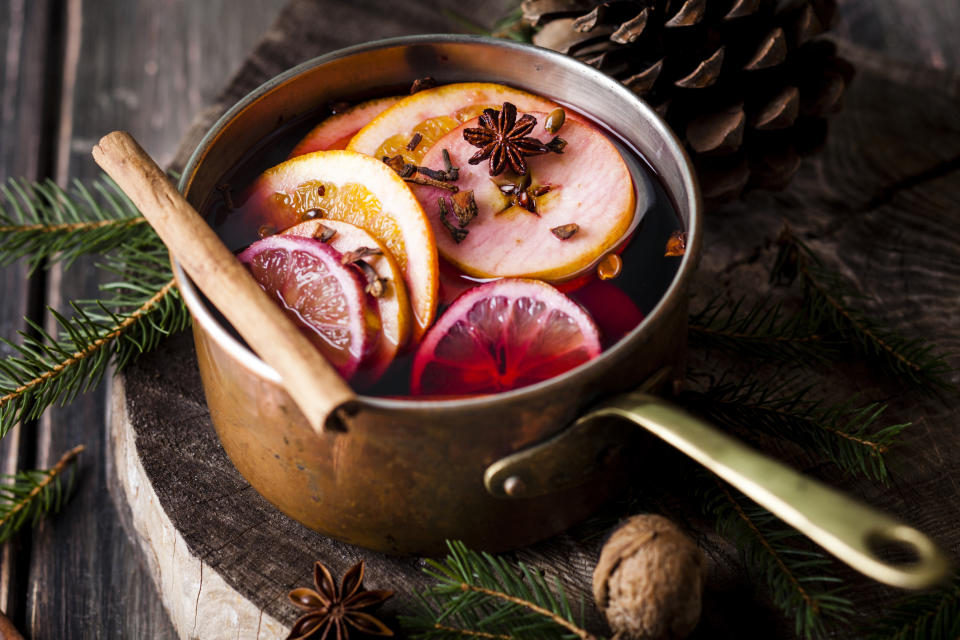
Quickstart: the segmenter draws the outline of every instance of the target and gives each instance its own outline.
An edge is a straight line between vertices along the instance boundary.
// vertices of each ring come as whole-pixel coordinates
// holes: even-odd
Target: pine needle
[[[128,243],[139,243],[153,233],[130,200],[108,177],[104,176],[102,180],[94,182],[88,187],[76,180],[69,190],[64,190],[51,181],[37,183],[11,179],[0,185],[0,265],[9,264],[24,257],[31,272],[44,264],[63,262],[68,265],[81,255],[103,253]]]
[[[919,390],[930,392],[935,388],[952,389],[953,385],[946,377],[954,371],[943,355],[935,353],[934,346],[923,340],[904,337],[880,325],[866,316],[863,312],[849,305],[846,300],[864,300],[863,294],[855,289],[842,275],[826,267],[817,255],[807,246],[785,229],[779,239],[780,249],[771,277],[772,281],[780,282],[800,278],[804,291],[804,311],[811,326],[817,327],[818,334],[838,337],[848,344],[854,351],[877,365],[881,372],[912,385]]]
[[[960,577],[955,576],[950,585],[936,591],[908,596],[870,627],[866,636],[870,640],[955,640],[960,637]]]
[[[824,363],[829,361],[836,351],[837,344],[817,333],[817,327],[802,313],[786,314],[780,303],[763,300],[750,304],[745,297],[725,304],[719,296],[706,304],[702,310],[691,314],[689,328],[691,342],[703,348],[714,348],[739,358],[745,357],[786,362],[797,362]]]
[[[855,398],[838,404],[826,405],[809,397],[815,394],[815,388],[809,385],[791,393],[783,393],[782,389],[791,388],[796,381],[792,378],[775,382],[778,376],[768,376],[763,379],[749,378],[729,383],[722,378],[703,392],[687,391],[683,401],[713,422],[739,432],[758,431],[793,442],[816,454],[824,456],[848,474],[862,476],[884,483],[889,479],[884,455],[898,443],[903,430],[911,423],[879,425],[887,406],[880,403],[856,404]]]
[[[762,581],[773,602],[786,615],[794,617],[796,634],[803,638],[821,637],[829,626],[843,624],[853,612],[852,602],[844,595],[845,588],[839,585],[840,579],[831,575],[832,560],[818,549],[806,548],[800,543],[806,539],[801,534],[717,479],[712,477],[714,486],[704,492],[704,512],[715,517],[717,530],[721,535],[733,539],[741,555],[744,565],[755,579]]]
[[[522,563],[511,563],[501,558],[469,550],[462,542],[448,542],[449,555],[441,561],[427,560],[426,574],[436,579],[438,583],[419,597],[420,611],[418,615],[400,617],[401,624],[417,638],[441,640],[469,637],[480,638],[510,638],[518,640],[559,640],[568,639],[595,640],[594,636],[584,629],[582,620],[576,622],[568,600],[561,585],[555,579],[552,585],[536,570]]]
[[[84,445],[78,445],[63,455],[52,468],[45,470],[21,471],[13,475],[0,476],[0,544],[7,542],[27,525],[34,526],[46,515],[58,512],[71,492],[74,478],[74,460],[84,449]],[[68,478],[64,487],[63,476],[66,471]]]
[[[136,355],[151,349],[164,337],[188,326],[189,316],[172,279],[166,251],[159,239],[154,235],[149,243],[121,247],[100,267],[119,275],[118,280],[100,286],[106,297],[100,300],[70,302],[74,314],[70,319],[53,309],[48,309],[58,326],[57,337],[53,336],[36,323],[27,321],[37,334],[21,333],[23,343],[19,344],[0,338],[15,353],[0,361],[0,439],[19,420],[39,417],[48,406],[70,402],[80,393],[96,388],[112,361],[121,369]]]

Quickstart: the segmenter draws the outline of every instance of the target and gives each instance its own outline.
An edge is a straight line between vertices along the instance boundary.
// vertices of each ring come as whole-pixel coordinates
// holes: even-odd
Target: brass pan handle
[[[855,500],[764,455],[665,401],[640,391],[619,395],[604,402],[579,419],[569,430],[551,440],[500,460],[487,469],[485,483],[490,493],[504,497],[531,497],[580,482],[598,463],[599,442],[611,434],[597,432],[595,426],[607,422],[597,418],[616,416],[635,423],[683,452],[722,478],[845,563],[873,579],[896,587],[917,589],[933,586],[945,579],[951,568],[947,556],[923,533]],[[897,566],[882,559],[870,548],[884,542],[897,542],[912,548],[917,556],[916,562]],[[581,458],[572,464],[555,450],[558,445]],[[561,467],[568,469],[563,476],[555,475]],[[580,473],[570,473],[570,467],[582,469]]]

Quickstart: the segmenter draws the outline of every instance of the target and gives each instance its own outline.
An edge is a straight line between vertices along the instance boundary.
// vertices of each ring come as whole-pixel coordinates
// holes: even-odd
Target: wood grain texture
[[[50,62],[45,51],[57,51],[49,40],[51,21],[51,3],[44,0],[11,0],[0,5],[0,51],[4,55],[0,75],[0,181],[15,177],[38,178],[48,170],[45,151],[51,144],[46,119],[50,112],[49,103],[54,94],[47,73]],[[20,263],[0,269],[0,335],[17,342],[18,332],[27,329],[23,320],[36,305],[41,279],[27,280],[27,269]],[[0,546],[0,608],[18,627],[23,625],[26,603],[25,585],[29,568],[30,544],[26,536]],[[0,474],[10,474],[25,466],[32,467],[34,446],[33,423],[24,427],[16,426],[0,443]],[[11,348],[0,344],[0,357],[10,356]]]
[[[58,8],[66,19],[65,62],[59,77],[63,93],[58,110],[59,131],[51,171],[60,182],[74,178],[90,179],[99,175],[88,153],[102,134],[120,126],[134,132],[161,161],[168,161],[190,118],[233,71],[283,3],[259,0],[198,2],[179,0],[168,2],[70,0]],[[107,496],[107,466],[104,393],[84,395],[69,408],[49,411],[40,428],[36,465],[46,464],[77,443],[87,444],[87,451],[80,459],[78,493],[58,517],[45,523],[33,538],[29,583],[21,585],[22,593],[29,594],[29,610],[24,630],[31,638],[166,638],[175,637],[137,550],[128,539]],[[47,301],[62,311],[69,299],[96,296],[100,275],[93,267],[94,260],[78,261],[70,270],[52,272]]]
[[[957,28],[960,23],[960,4],[953,0],[885,0],[881,2],[873,0],[838,0],[840,18],[833,32],[847,40],[901,62],[910,63],[944,71],[957,70],[960,66],[960,48],[956,43]]]
[[[775,253],[774,241],[785,221],[874,299],[873,312],[906,334],[936,340],[944,352],[959,352],[960,226],[953,212],[960,209],[957,158],[960,153],[960,123],[956,116],[957,82],[954,73],[885,57],[871,50],[868,36],[850,27],[845,7],[841,7],[840,31],[856,35],[858,43],[840,42],[842,52],[861,70],[851,88],[845,111],[833,121],[831,138],[823,152],[805,165],[787,191],[755,194],[707,219],[707,247],[697,279],[695,305],[721,291],[731,297],[746,293],[763,296],[770,292],[766,277]],[[269,615],[289,624],[296,612],[282,600],[287,589],[309,583],[309,565],[318,556],[340,573],[360,557],[367,559],[369,586],[400,588],[406,596],[423,584],[416,561],[390,558],[326,540],[273,511],[237,474],[214,438],[199,391],[189,338],[181,337],[141,360],[126,378],[127,407],[141,463],[166,514],[194,556]],[[894,408],[888,422],[920,418],[890,462],[897,477],[891,489],[853,481],[781,444],[771,452],[927,531],[956,557],[960,552],[960,492],[956,486],[959,440],[952,427],[960,413],[957,398],[929,399],[878,379],[862,368],[841,367],[836,372],[821,372],[827,387],[839,398],[858,392],[889,401]],[[780,616],[756,601],[729,544],[708,532],[694,500],[684,495],[682,479],[666,472],[644,476],[657,507],[697,531],[711,564],[703,620],[694,637],[792,637]],[[330,15],[323,2],[293,1],[221,98],[228,104],[283,68],[326,50],[317,47],[320,31],[303,29]],[[617,518],[611,513],[515,555],[560,577],[574,597],[589,599],[589,576],[604,532]],[[838,565],[837,571],[850,579],[862,618],[883,612],[900,593],[871,583]],[[662,451],[660,469],[682,468],[670,452]],[[192,135],[209,124],[220,103],[196,123]],[[405,604],[402,596],[384,607],[388,618]],[[179,162],[197,139],[188,137],[177,156]],[[721,373],[723,363],[700,363],[706,370]],[[256,551],[270,545],[269,558]],[[932,17],[943,7],[932,2]],[[945,33],[937,46],[948,47]],[[210,483],[198,489],[198,477]],[[593,613],[591,625],[602,627]]]

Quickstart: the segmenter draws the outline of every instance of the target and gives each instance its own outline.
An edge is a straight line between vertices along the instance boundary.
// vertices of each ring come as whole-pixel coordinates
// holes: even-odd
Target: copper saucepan
[[[470,399],[427,401],[360,396],[355,411],[342,417],[346,431],[317,434],[310,428],[280,384],[280,377],[221,324],[177,263],[173,266],[192,316],[198,359],[212,420],[226,452],[244,477],[280,510],[309,527],[349,543],[394,553],[436,554],[445,539],[459,539],[482,549],[501,550],[522,546],[557,532],[584,517],[610,496],[623,471],[615,454],[631,424],[639,425],[693,457],[851,566],[878,580],[903,587],[923,587],[940,580],[950,568],[944,556],[925,535],[761,455],[654,395],[678,380],[686,344],[688,284],[701,249],[701,196],[685,150],[657,114],[617,81],[571,58],[531,46],[475,36],[436,35],[384,40],[345,49],[311,60],[267,82],[231,109],[205,137],[185,168],[179,188],[197,209],[239,157],[279,127],[328,103],[430,75],[441,82],[488,81],[505,83],[573,105],[622,135],[655,167],[688,232],[687,252],[666,294],[638,327],[594,360],[547,381],[510,392]],[[878,541],[895,541],[914,547],[918,561],[894,567],[871,550]],[[596,420],[612,415],[625,421]]]

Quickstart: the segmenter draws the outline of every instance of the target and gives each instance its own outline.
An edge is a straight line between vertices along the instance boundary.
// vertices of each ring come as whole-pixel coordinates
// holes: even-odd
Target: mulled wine
[[[620,135],[568,106],[499,84],[465,83],[426,88],[411,95],[360,96],[353,104],[330,105],[283,127],[254,147],[225,175],[203,206],[204,216],[255,277],[359,392],[383,396],[452,397],[501,392],[533,384],[585,363],[629,333],[652,310],[672,282],[684,250],[684,227],[651,166]]]

